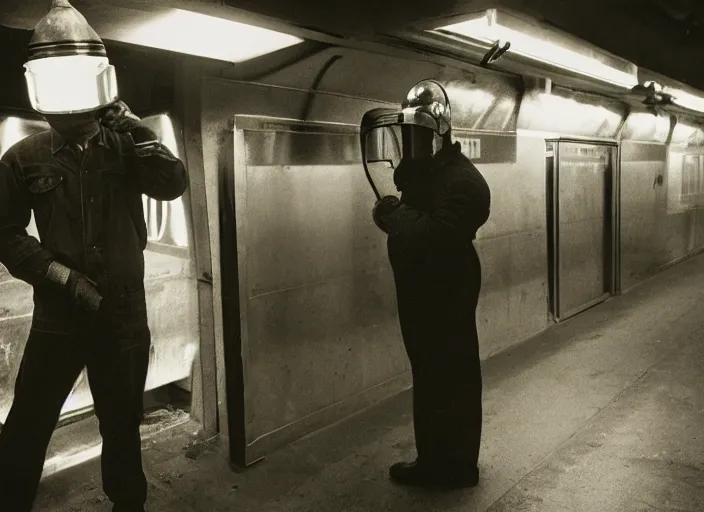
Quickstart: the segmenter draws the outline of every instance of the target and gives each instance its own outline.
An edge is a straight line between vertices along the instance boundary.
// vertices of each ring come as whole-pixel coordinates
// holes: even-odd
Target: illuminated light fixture
[[[704,98],[673,88],[665,86],[662,90],[663,93],[671,96],[671,99],[674,104],[683,108],[699,112],[704,113]]]
[[[301,43],[302,39],[267,29],[180,9],[170,9],[166,12],[141,24],[137,28],[125,31],[120,38],[124,42],[229,62],[238,63]]]
[[[32,107],[40,113],[49,114],[63,114],[92,111],[114,102],[118,96],[117,82],[114,67],[109,63],[103,42],[81,14],[66,0],[53,0],[49,12],[36,26],[28,48],[25,76],[30,100]]]
[[[606,64],[595,58],[570,50],[550,41],[522,32],[499,23],[497,10],[491,8],[482,17],[438,28],[434,31],[455,34],[494,45],[498,42],[500,48],[505,47],[505,42],[510,42],[508,53],[514,53],[543,63],[547,63],[582,75],[625,88],[630,89],[639,84],[635,73],[626,72]]]

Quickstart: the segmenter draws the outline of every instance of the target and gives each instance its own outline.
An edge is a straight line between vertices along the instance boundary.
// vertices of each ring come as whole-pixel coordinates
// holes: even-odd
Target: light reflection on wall
[[[590,102],[539,91],[531,91],[524,96],[519,114],[518,125],[519,130],[526,130],[558,133],[563,135],[575,135],[594,136],[604,138],[610,138],[615,135],[623,117],[623,112],[617,111],[616,107],[609,107]]]
[[[696,146],[704,145],[704,132],[701,128],[682,121],[678,121],[674,128],[671,142],[673,145]]]
[[[143,206],[149,241],[180,247],[188,247],[188,235],[185,212],[182,197],[166,203],[150,198],[145,195],[143,199]],[[176,157],[182,158],[181,152],[178,145],[174,126],[168,115],[162,114],[143,119],[144,123],[161,136],[161,141]]]
[[[0,125],[0,157],[14,144],[24,138],[27,134],[23,133],[21,120],[16,117],[7,117]]]
[[[478,88],[468,88],[462,83],[451,82],[445,85],[447,94],[451,104],[453,121],[456,126],[467,129],[477,129],[490,112],[493,105],[496,99],[495,95],[488,91]]]
[[[655,115],[648,112],[632,112],[626,121],[622,135],[622,139],[626,140],[665,143],[669,134],[670,128],[670,120],[669,116],[661,115]]]
[[[701,207],[704,194],[704,130],[700,127],[683,120],[679,120],[674,128],[671,143],[671,149],[668,160],[668,205],[668,214],[674,214]]]
[[[14,116],[10,116],[3,119],[0,116],[0,158],[8,149],[21,140],[34,133],[40,132],[48,128],[48,125],[43,121],[23,119]],[[36,226],[33,212],[32,211],[29,225],[26,230],[29,235],[34,237],[40,239]]]
[[[0,157],[12,146],[29,135],[40,132],[48,128],[47,122],[36,120],[23,119],[18,117],[10,116],[6,117],[0,116]]]

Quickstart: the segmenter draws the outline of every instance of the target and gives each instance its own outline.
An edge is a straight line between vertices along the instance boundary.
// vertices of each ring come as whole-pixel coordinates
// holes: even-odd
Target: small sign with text
[[[463,154],[470,159],[481,159],[481,139],[477,138],[458,138],[459,143],[460,142]]]

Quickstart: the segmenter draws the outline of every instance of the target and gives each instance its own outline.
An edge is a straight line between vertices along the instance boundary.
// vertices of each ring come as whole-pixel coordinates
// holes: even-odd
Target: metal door
[[[615,144],[596,143],[577,141],[558,140],[547,142],[549,252],[550,262],[551,309],[555,320],[559,321],[574,315],[602,301],[617,291],[618,230],[617,213],[618,201],[616,160],[618,148]]]

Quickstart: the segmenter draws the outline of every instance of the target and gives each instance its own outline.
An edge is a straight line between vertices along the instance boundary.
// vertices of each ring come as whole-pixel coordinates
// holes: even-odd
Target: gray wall
[[[238,235],[240,311],[223,311],[224,315],[240,315],[245,394],[245,423],[248,461],[408,387],[410,381],[396,316],[395,294],[382,234],[373,225],[370,214],[374,198],[364,178],[355,129],[366,110],[399,102],[414,82],[431,76],[445,83],[453,103],[455,138],[465,143],[477,138],[483,151],[473,159],[492,189],[492,214],[475,241],[482,262],[483,284],[478,313],[481,354],[484,359],[549,328],[547,215],[545,140],[560,136],[617,141],[627,113],[626,104],[554,87],[551,94],[524,88],[519,80],[488,71],[455,69],[333,47],[249,82],[227,80],[228,70],[203,82],[203,153],[210,208],[217,210],[220,193],[216,176],[223,172],[233,176]],[[633,142],[624,142],[622,225],[624,286],[630,286],[643,276],[693,248],[683,237],[688,213],[664,213],[665,186],[652,189],[653,177],[664,170],[663,141],[629,128],[623,131]],[[314,134],[292,134],[302,122],[318,123]],[[273,124],[260,119],[265,116],[293,120]],[[220,222],[211,218],[213,232],[218,232]],[[672,177],[681,170],[670,160]],[[677,222],[683,225],[667,238]]]
[[[655,133],[654,116],[634,112],[626,124],[621,145],[621,248],[622,289],[626,290],[670,265],[704,248],[702,197],[704,182],[704,169],[700,161],[704,151],[701,145],[702,130],[695,129],[687,119],[679,120],[671,136],[665,128],[670,123],[661,118],[662,124]],[[697,165],[692,171],[698,179],[698,185],[694,190],[695,196],[687,200],[683,195],[684,162],[685,158],[695,158]]]
[[[542,331],[548,326],[547,295],[547,256],[544,139],[530,136],[516,137],[516,162],[508,164],[477,164],[492,190],[491,216],[479,233],[475,243],[481,259],[483,282],[477,317],[481,357],[486,358]]]
[[[497,193],[491,222],[480,232],[477,246],[484,261],[485,282],[480,315],[483,355],[494,353],[511,343],[529,337],[545,327],[544,212],[533,208],[537,197],[544,203],[542,153],[534,141],[519,142],[515,134],[518,88],[515,80],[478,76],[470,84],[464,72],[406,62],[336,49],[331,55],[343,54],[321,82],[319,93],[303,91],[330,55],[313,57],[267,79],[278,87],[207,78],[203,86],[203,143],[206,174],[217,175],[235,136],[235,165],[224,171],[235,174],[240,256],[241,313],[245,383],[246,433],[250,459],[410,386],[408,366],[398,327],[393,281],[386,255],[386,239],[370,220],[374,198],[362,169],[356,128],[364,112],[378,106],[390,106],[375,91],[385,93],[397,83],[398,97],[430,71],[445,82],[452,95],[467,100],[453,103],[458,138],[481,138],[483,152],[476,162],[494,190],[508,189],[519,173],[524,181],[530,175],[529,194],[517,186],[511,195]],[[292,137],[286,128],[249,129],[231,131],[235,115],[267,116],[348,125],[347,135],[318,134]],[[358,80],[351,74],[364,67],[363,56],[377,72],[374,80]],[[531,163],[518,171],[517,154],[534,155]],[[402,79],[391,80],[393,69],[406,69]],[[506,129],[504,134],[485,131]],[[525,261],[518,255],[531,254]],[[505,259],[513,252],[513,262]]]

